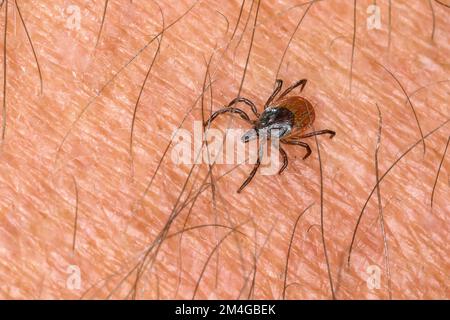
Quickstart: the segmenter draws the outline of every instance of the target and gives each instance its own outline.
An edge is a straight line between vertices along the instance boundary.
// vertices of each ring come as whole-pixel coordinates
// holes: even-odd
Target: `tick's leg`
[[[252,101],[246,98],[241,97],[237,97],[230,102],[227,107],[230,107],[237,103],[242,102],[248,105],[257,118],[259,118],[260,115],[259,114],[256,107]]]
[[[241,186],[237,191],[237,193],[240,193],[250,182],[253,178],[257,171],[260,165],[260,158],[258,154],[257,162],[255,164],[253,169],[247,178]]]
[[[248,115],[242,110],[237,108],[227,107],[225,107],[213,113],[210,117],[204,124],[205,127],[209,127],[213,120],[219,116],[220,115],[226,113],[236,113],[240,115],[242,119],[243,119],[249,123],[251,123],[251,120],[250,120]]]
[[[283,81],[281,79],[277,79],[276,82],[275,88],[273,92],[269,98],[268,99],[264,106],[264,109],[266,109],[272,102],[276,96],[280,91],[282,87]]]
[[[279,97],[279,99],[280,99],[299,86],[301,86],[300,91],[301,92],[305,86],[307,81],[307,79],[303,79],[296,82],[285,90]]]
[[[298,139],[310,137],[318,135],[326,134],[330,134],[330,139],[334,137],[336,133],[336,132],[331,130],[325,129],[326,130],[322,130],[316,131],[303,135],[297,137]]]
[[[280,174],[287,168],[288,164],[288,157],[284,149],[280,146],[279,149],[281,154],[283,158],[283,164],[278,173],[279,174]]]
[[[305,148],[306,150],[306,154],[303,158],[303,160],[304,160],[309,157],[311,153],[311,149],[308,144],[301,141],[295,140],[279,140],[283,143],[288,144],[301,146]]]

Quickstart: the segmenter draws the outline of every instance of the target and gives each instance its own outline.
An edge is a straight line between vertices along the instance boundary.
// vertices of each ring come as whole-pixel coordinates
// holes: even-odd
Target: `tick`
[[[315,119],[315,112],[311,103],[306,99],[300,96],[286,96],[295,88],[300,87],[300,92],[302,92],[308,80],[303,79],[296,82],[279,94],[282,88],[283,80],[277,79],[274,91],[270,96],[265,104],[263,113],[259,114],[255,104],[247,98],[239,97],[235,98],[225,107],[213,113],[204,125],[208,128],[211,124],[219,115],[227,113],[236,113],[248,123],[252,125],[252,129],[246,132],[241,138],[242,142],[246,143],[257,138],[270,139],[272,136],[278,138],[282,144],[295,145],[300,146],[306,149],[306,153],[303,160],[309,157],[311,153],[310,145],[300,140],[306,138],[318,135],[329,134],[332,139],[336,133],[327,129],[305,133],[306,129],[312,126]],[[260,165],[260,156],[258,152],[258,157],[253,169],[247,178],[237,191],[239,193],[250,183],[257,171]],[[243,103],[249,106],[257,119],[251,121],[246,112],[236,107],[232,107],[238,103]],[[288,157],[285,151],[280,145],[279,151],[283,159],[283,164],[279,170],[278,174],[280,174],[288,167]]]

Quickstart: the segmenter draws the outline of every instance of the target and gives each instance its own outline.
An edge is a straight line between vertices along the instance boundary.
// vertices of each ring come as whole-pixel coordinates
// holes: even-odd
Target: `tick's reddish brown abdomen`
[[[296,134],[302,132],[310,126],[312,125],[315,119],[315,113],[313,107],[309,101],[302,97],[298,96],[289,96],[276,101],[272,107],[277,108],[283,107],[291,111],[294,115],[294,119],[293,128],[290,135]]]

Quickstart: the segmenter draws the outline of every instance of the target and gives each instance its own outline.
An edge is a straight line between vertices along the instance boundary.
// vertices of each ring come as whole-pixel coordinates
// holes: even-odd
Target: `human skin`
[[[236,34],[232,37],[242,3],[238,1],[109,1],[97,47],[105,1],[19,1],[20,9],[35,48],[43,78],[43,93],[39,91],[39,78],[34,57],[13,1],[8,1],[6,104],[6,129],[0,156],[0,297],[6,299],[102,299],[106,298],[167,299],[332,299],[448,299],[448,257],[449,169],[448,155],[442,162],[431,207],[432,191],[450,132],[448,124],[441,126],[449,117],[449,72],[450,40],[448,7],[433,1],[435,28],[432,40],[433,20],[429,1],[392,1],[392,24],[389,44],[388,1],[377,1],[381,10],[381,30],[368,29],[366,9],[373,1],[357,1],[356,26],[352,73],[353,1],[320,1],[312,5],[291,41],[278,74],[286,86],[304,77],[309,80],[301,94],[312,102],[317,113],[314,128],[336,130],[336,137],[319,136],[307,139],[313,154],[303,161],[304,149],[297,146],[285,146],[290,162],[283,175],[257,175],[241,194],[235,193],[251,170],[252,165],[177,165],[171,161],[172,133],[179,127],[192,131],[194,121],[202,120],[201,97],[204,90],[204,112],[209,115],[212,85],[212,110],[218,110],[239,94],[254,101],[260,110],[272,91],[280,61],[291,36],[308,5],[298,6],[301,1],[261,1],[255,29],[256,0],[253,5],[247,27],[243,33],[252,1],[246,1]],[[222,116],[212,126],[249,129],[248,125],[236,116]],[[133,115],[143,82],[160,43],[160,47],[137,107],[131,151],[130,138]],[[362,216],[348,265],[348,253],[358,218],[372,190],[371,196]],[[383,178],[377,190],[375,155],[381,114],[382,122],[378,155],[378,176]],[[425,138],[425,153],[412,105],[424,135],[441,128]],[[387,70],[393,73],[410,97],[412,107],[400,85]],[[4,30],[5,3],[1,12]],[[79,7],[81,20],[75,19]]]

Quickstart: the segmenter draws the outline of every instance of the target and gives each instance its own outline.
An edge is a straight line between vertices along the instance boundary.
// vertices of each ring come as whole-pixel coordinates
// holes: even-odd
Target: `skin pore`
[[[380,14],[380,29],[372,28],[373,1],[257,1],[109,1],[62,0],[52,1],[3,1],[0,17],[7,41],[1,45],[5,99],[2,122],[5,133],[0,152],[0,297],[42,299],[118,299],[334,299],[448,299],[449,258],[447,253],[450,174],[447,149],[449,138],[449,1],[376,1]],[[305,149],[294,145],[285,146],[290,164],[281,176],[258,174],[240,195],[235,192],[253,169],[251,164],[176,165],[171,159],[172,135],[177,128],[193,131],[193,121],[203,121],[238,95],[254,101],[260,114],[279,77],[286,87],[303,78],[309,79],[301,95],[313,103],[317,117],[312,130],[331,129],[337,133],[331,141],[326,135],[304,139],[313,149],[310,158],[303,160]],[[235,114],[217,117],[212,128],[251,128]],[[38,65],[23,25],[22,17],[32,42]],[[238,105],[251,115],[248,106]]]

